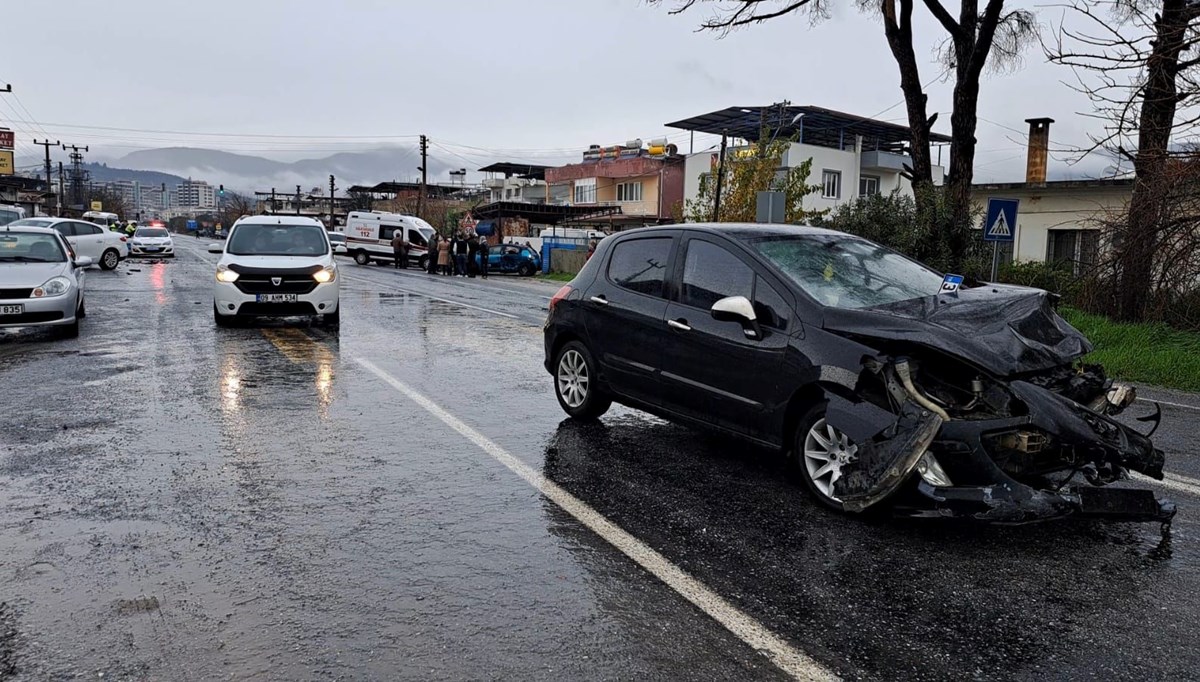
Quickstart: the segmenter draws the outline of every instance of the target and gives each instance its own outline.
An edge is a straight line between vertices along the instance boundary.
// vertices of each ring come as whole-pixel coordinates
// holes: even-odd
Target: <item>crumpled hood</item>
[[[956,294],[940,294],[857,310],[831,308],[826,310],[823,328],[832,332],[871,338],[914,342],[957,356],[998,376],[1005,376],[1047,369],[1068,363],[1092,350],[1092,344],[1051,307],[1051,295],[1045,291],[1023,287],[990,284],[961,290]]]

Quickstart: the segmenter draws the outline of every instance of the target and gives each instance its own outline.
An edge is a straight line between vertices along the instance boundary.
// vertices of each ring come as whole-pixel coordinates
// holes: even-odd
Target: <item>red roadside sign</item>
[[[15,136],[13,130],[4,129],[0,129],[0,149],[13,150],[15,143]]]

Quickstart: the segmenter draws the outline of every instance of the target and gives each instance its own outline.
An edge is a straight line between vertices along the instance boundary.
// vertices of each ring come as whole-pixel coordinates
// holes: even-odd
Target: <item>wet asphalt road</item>
[[[542,366],[540,323],[555,285],[507,277],[458,281],[343,262],[343,321],[340,335],[296,322],[217,331],[211,322],[211,255],[182,239],[183,253],[174,263],[125,263],[114,272],[88,271],[88,317],[78,340],[56,340],[43,333],[0,333],[0,679],[108,679],[781,679],[778,666],[537,491],[485,450],[380,376],[404,385],[635,537],[830,673],[849,679],[1195,679],[1200,669],[1200,454],[1194,436],[1200,411],[1168,405],[1157,441],[1168,453],[1169,488],[1155,485],[1181,508],[1168,536],[1155,525],[1065,522],[1013,529],[840,516],[815,506],[774,454],[664,423],[634,411],[616,408],[597,426],[565,422]],[[1162,400],[1200,407],[1199,397],[1160,391]]]

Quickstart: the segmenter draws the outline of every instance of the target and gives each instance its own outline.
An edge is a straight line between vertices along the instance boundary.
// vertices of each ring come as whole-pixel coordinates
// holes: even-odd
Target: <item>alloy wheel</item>
[[[579,408],[587,400],[590,380],[587,364],[581,353],[573,349],[569,349],[560,358],[557,376],[558,391],[567,405],[572,408]]]
[[[827,498],[836,502],[841,502],[834,493],[834,483],[841,478],[844,467],[857,459],[857,446],[850,442],[847,436],[821,418],[815,422],[807,432],[804,443],[804,465],[808,476],[818,491]]]

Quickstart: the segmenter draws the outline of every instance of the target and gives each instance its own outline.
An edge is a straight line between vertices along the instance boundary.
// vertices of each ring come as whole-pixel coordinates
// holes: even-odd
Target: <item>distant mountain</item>
[[[143,185],[153,186],[165,183],[170,188],[187,179],[176,175],[152,170],[143,170],[124,168],[95,163],[83,163],[84,170],[88,172],[91,179],[94,183],[101,183],[122,180],[138,181]]]
[[[207,149],[177,147],[135,151],[114,162],[114,166],[151,170],[178,176],[204,180],[243,192],[266,191],[273,187],[283,191],[292,190],[297,183],[306,191],[315,187],[327,188],[329,174],[336,175],[338,187],[343,190],[355,184],[370,185],[389,180],[400,180],[418,174],[419,154],[415,149],[404,147],[383,147],[371,151],[338,153],[324,158],[282,162],[254,156]],[[431,158],[429,162],[430,181],[447,181],[445,173],[452,167]]]

